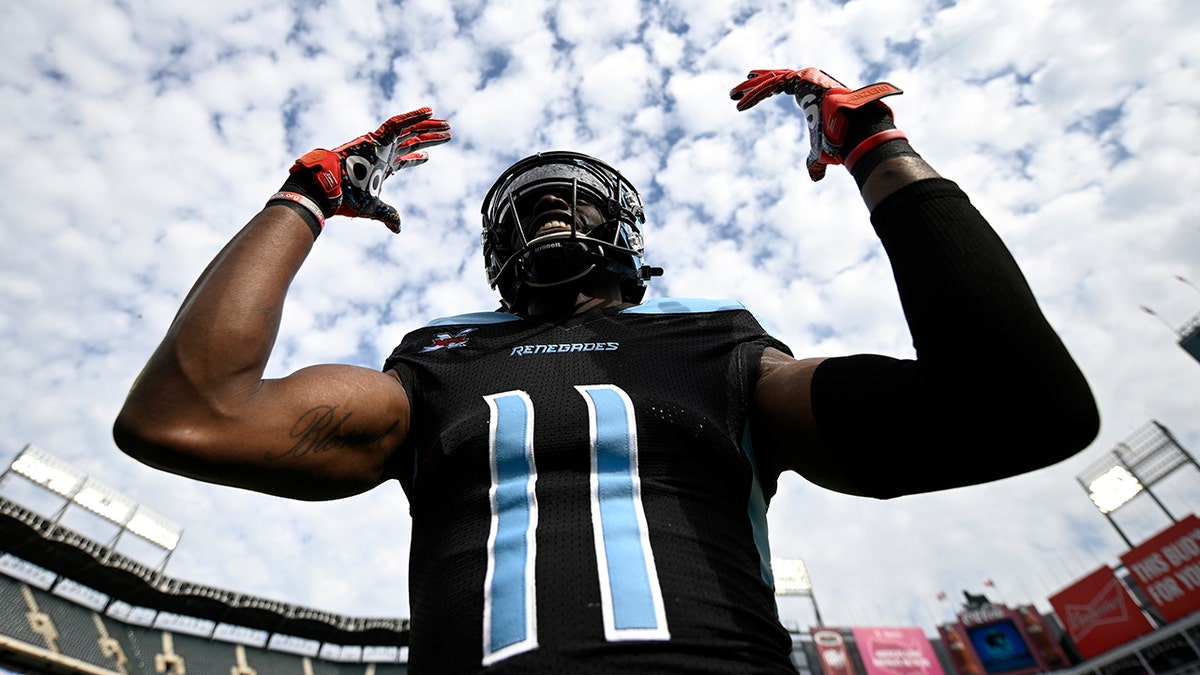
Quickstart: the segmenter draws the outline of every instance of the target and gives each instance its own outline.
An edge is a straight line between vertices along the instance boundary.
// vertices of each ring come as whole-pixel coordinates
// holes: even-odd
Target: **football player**
[[[1042,313],[1010,253],[961,190],[918,157],[881,99],[901,92],[887,82],[852,90],[817,69],[756,70],[730,93],[742,111],[775,94],[792,95],[807,114],[809,177],[820,181],[830,165],[844,165],[856,181],[892,267],[916,350],[915,360],[873,355],[796,358],[737,301],[644,297],[647,283],[663,271],[644,263],[642,228],[647,217],[637,189],[618,170],[597,158],[566,151],[536,153],[505,170],[484,198],[482,242],[487,279],[500,294],[501,310],[440,318],[406,336],[379,371],[346,365],[314,365],[280,379],[263,379],[290,281],[332,215],[373,218],[398,231],[398,213],[378,198],[384,178],[428,160],[424,149],[450,140],[449,126],[426,108],[392,118],[376,131],[332,150],[315,150],[297,160],[282,188],[210,264],[132,389],[113,430],[119,447],[145,463],[199,479],[300,499],[336,499],[397,479],[411,504],[410,590],[412,627],[409,665],[413,672],[792,672],[790,639],[776,617],[764,515],[780,474],[791,470],[828,489],[880,499],[985,482],[1051,465],[1085,448],[1097,433],[1098,415],[1087,382]]]

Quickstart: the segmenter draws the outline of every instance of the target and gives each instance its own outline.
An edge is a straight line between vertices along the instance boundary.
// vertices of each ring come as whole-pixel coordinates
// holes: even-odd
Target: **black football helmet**
[[[573,151],[542,152],[518,161],[502,173],[487,194],[482,204],[483,228],[481,238],[489,284],[500,291],[506,310],[523,308],[528,293],[544,288],[567,285],[597,270],[619,276],[624,301],[641,303],[647,278],[663,274],[661,269],[643,265],[644,248],[640,226],[645,220],[640,194],[617,170],[597,159]],[[581,201],[594,207],[602,214],[603,222],[584,232],[578,217],[572,218],[569,232],[561,230],[535,237],[520,217],[530,214],[536,201],[548,193],[558,197],[568,204],[574,216]]]

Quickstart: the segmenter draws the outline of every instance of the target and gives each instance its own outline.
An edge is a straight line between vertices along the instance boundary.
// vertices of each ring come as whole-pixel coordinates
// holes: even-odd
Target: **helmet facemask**
[[[483,203],[483,248],[490,285],[499,290],[508,310],[523,307],[528,295],[546,289],[565,291],[592,273],[618,276],[625,301],[639,303],[645,291],[644,280],[662,271],[642,265],[643,245],[639,225],[645,221],[640,197],[631,184],[607,164],[582,154],[570,152],[548,152],[527,158],[511,166],[492,187]],[[533,223],[537,202],[549,194],[565,203],[571,217],[560,219],[561,226],[547,228],[547,222]],[[600,214],[600,223],[584,222],[579,213],[588,206]]]

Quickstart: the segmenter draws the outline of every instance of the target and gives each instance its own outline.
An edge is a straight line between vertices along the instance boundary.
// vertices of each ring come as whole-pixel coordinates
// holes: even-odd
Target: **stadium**
[[[0,478],[0,674],[80,673],[97,675],[159,673],[205,675],[344,674],[383,675],[406,672],[409,621],[404,618],[359,618],[169,577],[163,572],[183,529],[42,450],[28,444]],[[916,627],[824,626],[802,560],[774,560],[779,595],[807,597],[817,617],[813,626],[788,625],[797,672],[806,675],[1023,675],[1046,672],[1105,675],[1200,673],[1200,584],[1192,582],[1200,572],[1200,518],[1170,516],[1173,524],[1153,537],[1131,545],[1117,566],[1098,569],[1048,598],[1055,611],[1043,614],[1032,605],[1009,606],[966,591],[956,620],[939,625],[935,637]],[[1141,492],[1155,499],[1151,487],[1181,467],[1197,465],[1166,428],[1152,421],[1078,477],[1099,509],[1128,542],[1111,514]],[[59,522],[69,509],[83,509],[119,528],[111,541],[99,542]],[[8,497],[16,483],[58,496],[63,502],[55,513],[41,512]],[[117,549],[121,538],[137,538],[157,563],[138,559]]]

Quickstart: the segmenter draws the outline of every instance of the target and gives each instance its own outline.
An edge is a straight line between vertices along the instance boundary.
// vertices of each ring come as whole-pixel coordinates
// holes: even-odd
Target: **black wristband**
[[[846,156],[863,141],[879,133],[896,128],[890,110],[882,104],[875,103],[853,109],[849,109],[844,112],[848,129],[842,150]]]
[[[324,220],[315,204],[309,199],[301,194],[285,191],[280,191],[268,199],[267,205],[273,205],[277,204],[286,206],[302,217],[310,229],[315,240],[323,230]]]
[[[865,154],[852,166],[848,167],[858,186],[861,189],[872,172],[884,161],[896,157],[904,156],[921,157],[918,153],[913,149],[906,139],[898,139],[885,142]]]
[[[867,104],[869,105],[845,111],[848,128],[847,137],[843,147],[843,152],[846,157],[850,157],[856,147],[876,135],[896,129],[891,112],[886,106],[879,104]],[[903,136],[898,139],[885,142],[872,149],[852,163],[847,162],[847,167],[861,189],[870,173],[883,161],[900,156],[919,156]]]

